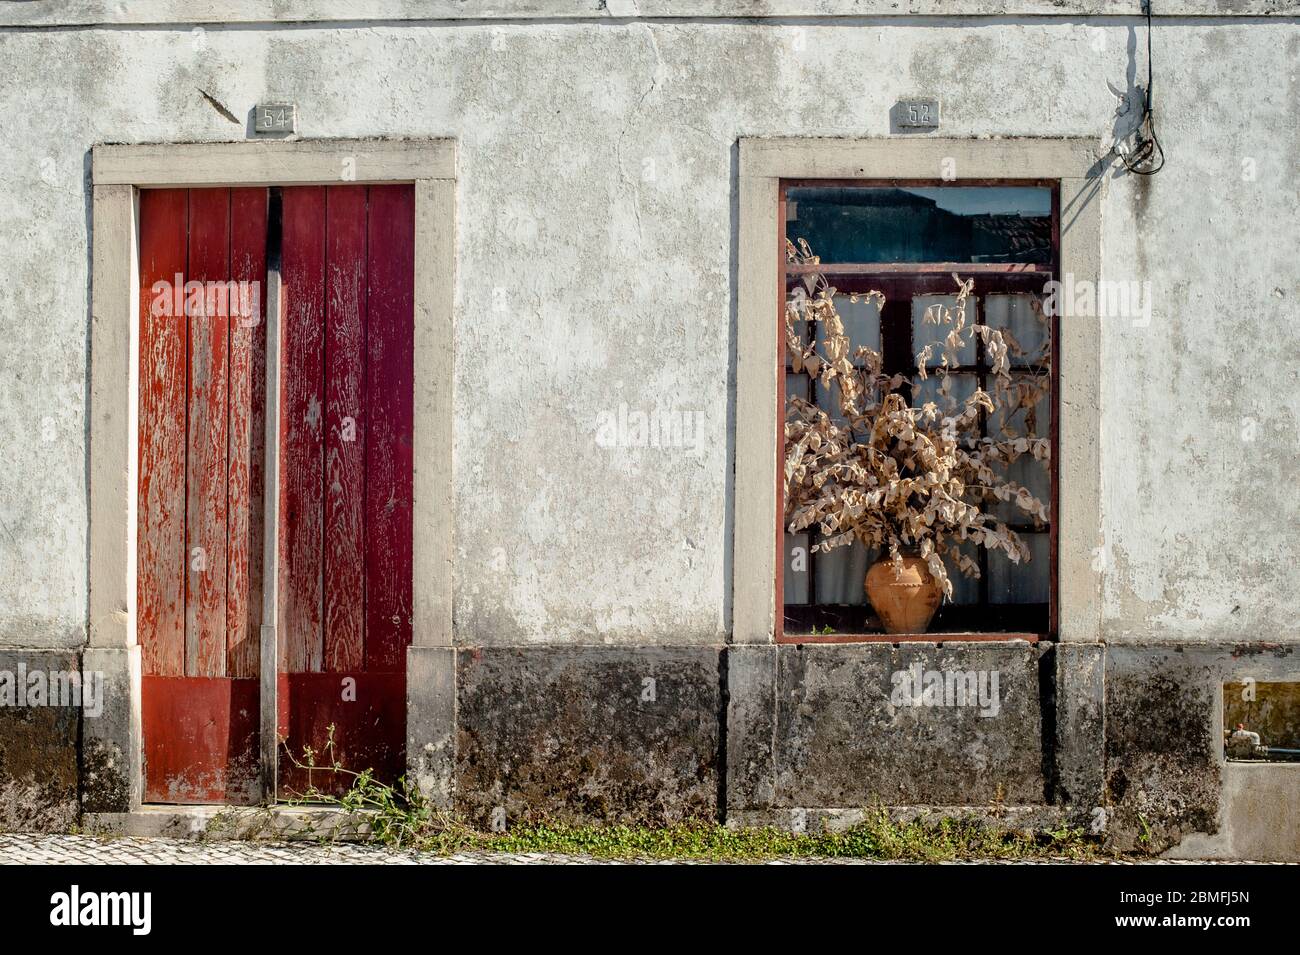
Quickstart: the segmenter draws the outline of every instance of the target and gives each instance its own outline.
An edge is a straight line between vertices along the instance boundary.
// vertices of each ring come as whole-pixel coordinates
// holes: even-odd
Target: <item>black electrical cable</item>
[[[1147,26],[1148,81],[1144,94],[1144,105],[1142,117],[1134,132],[1135,136],[1134,148],[1126,153],[1120,152],[1121,160],[1127,171],[1140,175],[1153,175],[1162,169],[1165,161],[1163,150],[1156,135],[1153,108],[1152,86],[1153,80],[1152,51],[1152,23],[1151,0],[1144,3]]]

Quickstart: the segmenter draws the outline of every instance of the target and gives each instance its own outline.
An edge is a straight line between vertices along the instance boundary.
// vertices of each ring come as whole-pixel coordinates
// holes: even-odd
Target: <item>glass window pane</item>
[[[944,324],[941,310],[954,310],[953,323],[956,319],[955,309],[956,297],[951,295],[918,295],[912,299],[912,333],[914,354],[919,354],[929,343],[934,346],[926,368],[940,367],[944,356],[943,344],[955,324]],[[968,298],[964,311],[967,330],[961,334],[962,344],[956,351],[956,359],[960,365],[974,366],[976,361],[975,333],[968,329],[976,320],[975,301]],[[930,318],[926,318],[931,309],[935,309]]]
[[[793,396],[808,400],[809,394],[809,386],[810,380],[808,375],[803,373],[786,373],[786,392],[787,398]]]
[[[1012,564],[1003,551],[990,551],[988,555],[989,590],[989,603],[997,604],[1047,603],[1050,575],[1050,536],[1046,533],[1028,533],[1019,535],[1030,550],[1032,559],[1027,563]]]
[[[998,408],[990,418],[988,430],[990,436],[997,440],[1020,436],[1040,438],[1050,438],[1050,391],[1044,393],[1033,407],[1034,413],[1031,417],[1027,408],[1020,408],[1009,414],[1004,396],[997,395]],[[1049,509],[1051,504],[1050,461],[1038,461],[1026,453],[1004,469],[995,465],[995,470],[1005,474],[1007,479],[1025,487]],[[1012,501],[1002,502],[990,500],[990,512],[1003,521],[1030,522],[1035,519],[1020,508]],[[1036,379],[1029,375],[1012,374],[1012,381],[1032,385]]]
[[[974,262],[1005,262],[1047,264],[1051,261],[1051,190],[1044,187],[981,187],[956,185],[928,187],[867,187],[863,186],[795,187],[787,190],[787,236],[793,241],[805,239],[823,263]]]
[[[1005,394],[996,394],[997,409],[990,417],[988,429],[990,436],[994,438],[1028,436],[1046,438],[1050,436],[1051,420],[1050,385],[1045,376],[1037,376],[1027,373],[1011,373],[1012,390]],[[1032,397],[1036,391],[1042,391],[1031,407],[1010,407],[1019,402],[1022,389],[1024,394]],[[994,389],[993,379],[990,375],[989,382],[990,391]],[[1029,414],[1032,407],[1033,415]]]
[[[878,352],[881,348],[880,319],[880,311],[874,299],[859,298],[856,303],[852,301],[850,294],[841,293],[834,296],[835,305],[850,341],[850,356],[861,345]],[[820,354],[825,354],[821,346],[825,339],[825,323],[817,323],[817,339]]]
[[[815,598],[817,604],[863,605],[867,602],[865,591],[865,578],[868,570],[875,559],[875,551],[870,552],[859,542],[855,541],[849,545],[838,547],[828,552],[818,552],[815,556]]]
[[[818,379],[815,388],[817,406],[826,412],[837,427],[843,428],[847,427],[847,419],[842,413],[840,402],[840,389],[837,379],[829,388]]]
[[[784,570],[784,603],[788,605],[807,604],[809,597],[809,534],[805,532],[793,534],[786,532],[784,536],[785,563]]]
[[[1033,303],[1036,296],[1026,293],[1011,294],[990,294],[983,299],[984,324],[1000,329],[1008,329],[1026,354],[1018,357],[1013,352],[1010,357],[1012,365],[1023,364],[1035,364],[1050,359],[1047,349],[1049,338],[1049,323],[1040,311],[1035,310]]]
[[[802,318],[795,318],[792,323],[794,332],[801,342],[806,344],[808,339],[807,328],[808,322]],[[794,289],[787,292],[786,302],[788,311],[791,303],[805,294],[802,285],[797,284]],[[802,307],[796,314],[801,315],[805,314]],[[784,336],[784,323],[781,331]]]
[[[944,557],[950,580],[953,586],[952,605],[965,606],[978,604],[980,596],[980,582],[978,578],[968,577],[958,570],[954,561],[945,553]],[[969,541],[952,541],[951,544],[956,546],[960,551],[978,564],[979,554],[979,546]]]
[[[975,373],[965,372],[955,372],[946,376],[948,394],[945,398],[941,392],[945,379],[936,375],[930,375],[924,381],[917,377],[913,378],[913,393],[912,406],[919,408],[927,402],[935,402],[941,413],[948,414],[960,410],[961,406],[973,395],[978,383]]]
[[[995,466],[994,470],[1005,474],[1006,479],[1024,487],[1048,508],[1049,516],[1051,507],[1050,492],[1050,476],[1049,463],[1035,461],[1030,455],[1023,455],[1010,465],[1001,471]],[[1020,523],[1032,523],[1036,518],[1023,510],[1015,503],[1014,499],[1004,502],[989,498],[985,506],[986,511],[1001,521]]]

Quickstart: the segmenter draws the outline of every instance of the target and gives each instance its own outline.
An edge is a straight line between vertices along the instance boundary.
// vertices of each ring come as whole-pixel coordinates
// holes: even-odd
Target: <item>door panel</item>
[[[145,674],[142,678],[142,718],[145,758],[145,803],[252,805],[258,801],[259,680],[197,677],[161,677]]]
[[[366,271],[367,187],[331,187],[328,198],[326,355],[325,540],[325,617],[323,670],[337,672],[357,671],[364,666],[364,533],[366,419],[365,408],[367,300]]]
[[[317,765],[337,764],[352,772],[370,769],[379,780],[392,783],[403,773],[405,760],[405,649],[411,643],[414,200],[413,186],[333,186],[323,190],[285,189],[284,286],[288,301],[286,313],[285,404],[282,409],[282,459],[299,470],[294,497],[282,497],[281,559],[292,571],[293,602],[282,599],[282,627],[287,639],[281,662],[279,721],[291,757],[279,760],[280,795],[300,796],[312,788],[337,793],[349,788],[349,774],[302,769],[309,748]],[[295,219],[325,223],[319,232],[289,224]],[[294,580],[299,572],[320,574],[317,591],[314,578]],[[322,261],[319,295],[313,263]],[[322,343],[313,360],[306,343]],[[310,397],[320,394],[323,402],[314,412]]]
[[[258,435],[265,426],[265,333],[261,309],[265,265],[266,189],[203,189],[199,190],[142,190],[140,198],[140,497],[138,539],[138,637],[143,647],[142,717],[146,802],[248,804],[258,797],[258,685],[263,442]]]
[[[189,192],[191,213],[186,284],[194,280],[205,285],[200,295],[187,296],[189,337],[188,352],[188,420],[186,466],[186,676],[225,676],[226,627],[227,459],[229,314],[217,314],[216,295],[207,295],[209,283],[229,281],[229,189],[196,189]]]

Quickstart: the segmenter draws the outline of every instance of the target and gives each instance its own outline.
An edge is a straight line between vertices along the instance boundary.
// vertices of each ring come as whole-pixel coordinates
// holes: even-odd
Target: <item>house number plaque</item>
[[[895,108],[899,126],[913,128],[923,128],[938,129],[940,120],[939,101],[932,100],[908,100],[900,101]]]
[[[255,111],[255,129],[256,133],[289,134],[296,132],[296,104],[290,103],[268,103],[257,105]]]

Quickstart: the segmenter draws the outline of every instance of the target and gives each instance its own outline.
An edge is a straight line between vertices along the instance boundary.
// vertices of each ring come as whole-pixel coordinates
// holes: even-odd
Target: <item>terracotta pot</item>
[[[884,559],[873,564],[866,577],[865,586],[868,598],[888,633],[925,633],[941,602],[942,594],[939,584],[930,572],[925,561],[919,557],[905,556],[902,560],[902,569],[897,575],[890,560]]]

